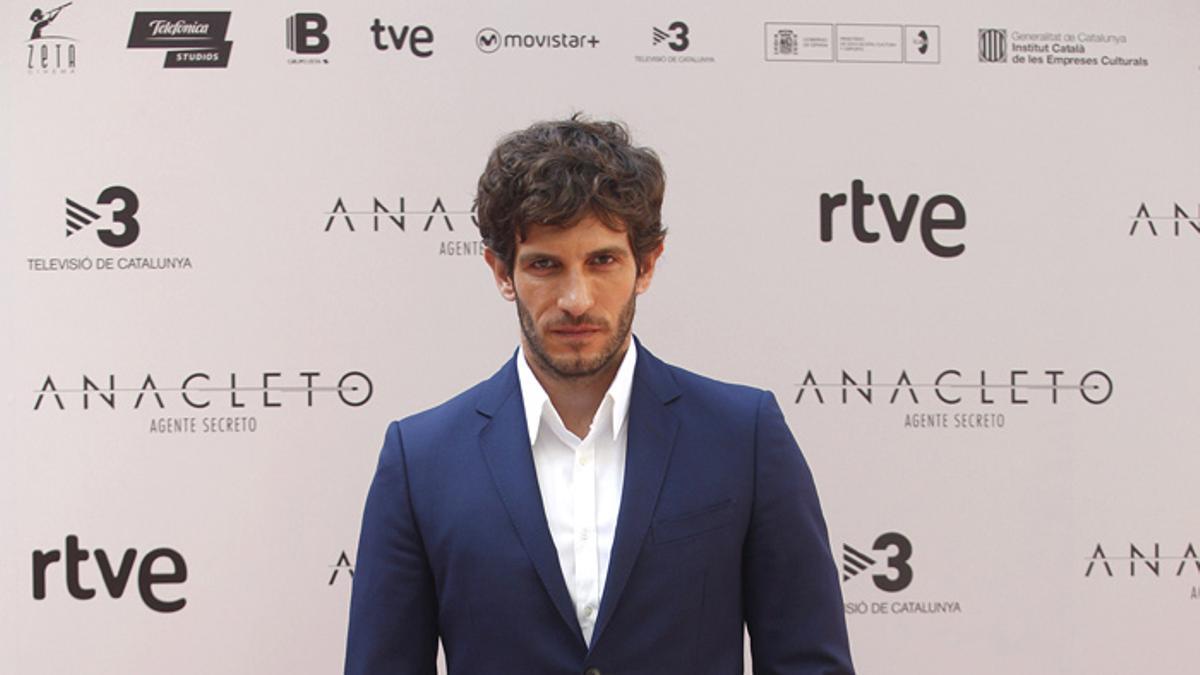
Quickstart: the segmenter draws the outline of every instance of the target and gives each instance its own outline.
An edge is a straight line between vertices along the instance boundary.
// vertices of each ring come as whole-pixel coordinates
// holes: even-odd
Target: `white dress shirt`
[[[596,412],[586,436],[582,440],[567,428],[526,361],[523,347],[518,352],[517,367],[533,458],[544,510],[563,574],[585,640],[590,645],[609,564],[621,498],[627,447],[627,421],[637,348],[631,343],[611,384]]]

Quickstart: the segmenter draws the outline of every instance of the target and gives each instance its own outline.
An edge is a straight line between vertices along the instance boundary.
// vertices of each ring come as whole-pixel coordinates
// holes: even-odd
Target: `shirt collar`
[[[637,346],[631,341],[615,376],[599,406],[592,425],[597,423],[601,414],[608,410],[612,416],[611,423],[613,439],[618,437],[627,420],[637,355]],[[534,374],[527,361],[523,346],[519,346],[517,357],[517,368],[529,438],[531,444],[536,442],[542,421],[547,414],[559,421],[559,416],[549,399],[548,395]],[[611,405],[604,404],[611,400]]]

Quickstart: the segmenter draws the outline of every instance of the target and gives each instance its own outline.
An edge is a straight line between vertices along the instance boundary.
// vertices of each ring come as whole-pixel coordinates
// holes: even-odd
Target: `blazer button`
[[[592,667],[584,670],[584,675],[602,675],[601,671],[598,668]]]

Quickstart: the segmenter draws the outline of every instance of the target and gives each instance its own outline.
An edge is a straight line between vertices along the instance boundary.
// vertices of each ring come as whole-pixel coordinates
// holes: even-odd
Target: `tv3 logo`
[[[656,27],[652,28],[652,40],[654,45],[658,45],[668,38],[674,38],[665,44],[674,51],[679,52],[685,51],[689,47],[690,43],[688,36],[689,32],[688,25],[682,21],[675,21],[669,25],[667,30],[663,30]]]
[[[872,579],[877,588],[886,592],[899,592],[908,587],[913,579],[913,570],[909,563],[913,550],[910,540],[902,534],[895,532],[889,532],[879,536],[874,542],[871,550],[885,554],[888,572],[880,574],[873,574]],[[847,544],[843,544],[843,583],[874,567],[879,561]]]
[[[130,189],[123,186],[109,186],[102,191],[96,199],[97,205],[108,205],[116,202],[120,202],[120,207],[113,210],[110,216],[111,221],[120,227],[116,229],[107,227],[97,229],[96,233],[101,242],[110,247],[119,248],[129,246],[137,240],[140,232],[140,225],[135,216],[139,207],[138,196]],[[66,205],[66,236],[69,237],[102,218],[100,214],[68,197],[65,201]]]

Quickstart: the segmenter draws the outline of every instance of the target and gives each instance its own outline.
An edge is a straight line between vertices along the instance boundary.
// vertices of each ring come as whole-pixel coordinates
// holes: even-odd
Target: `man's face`
[[[596,217],[587,215],[571,228],[537,225],[529,227],[527,240],[517,243],[512,274],[488,251],[485,257],[492,268],[502,295],[516,302],[525,347],[535,367],[545,375],[562,379],[588,377],[617,366],[617,357],[628,348],[637,295],[647,290],[660,249],[647,256],[640,275],[626,232],[612,230]]]

